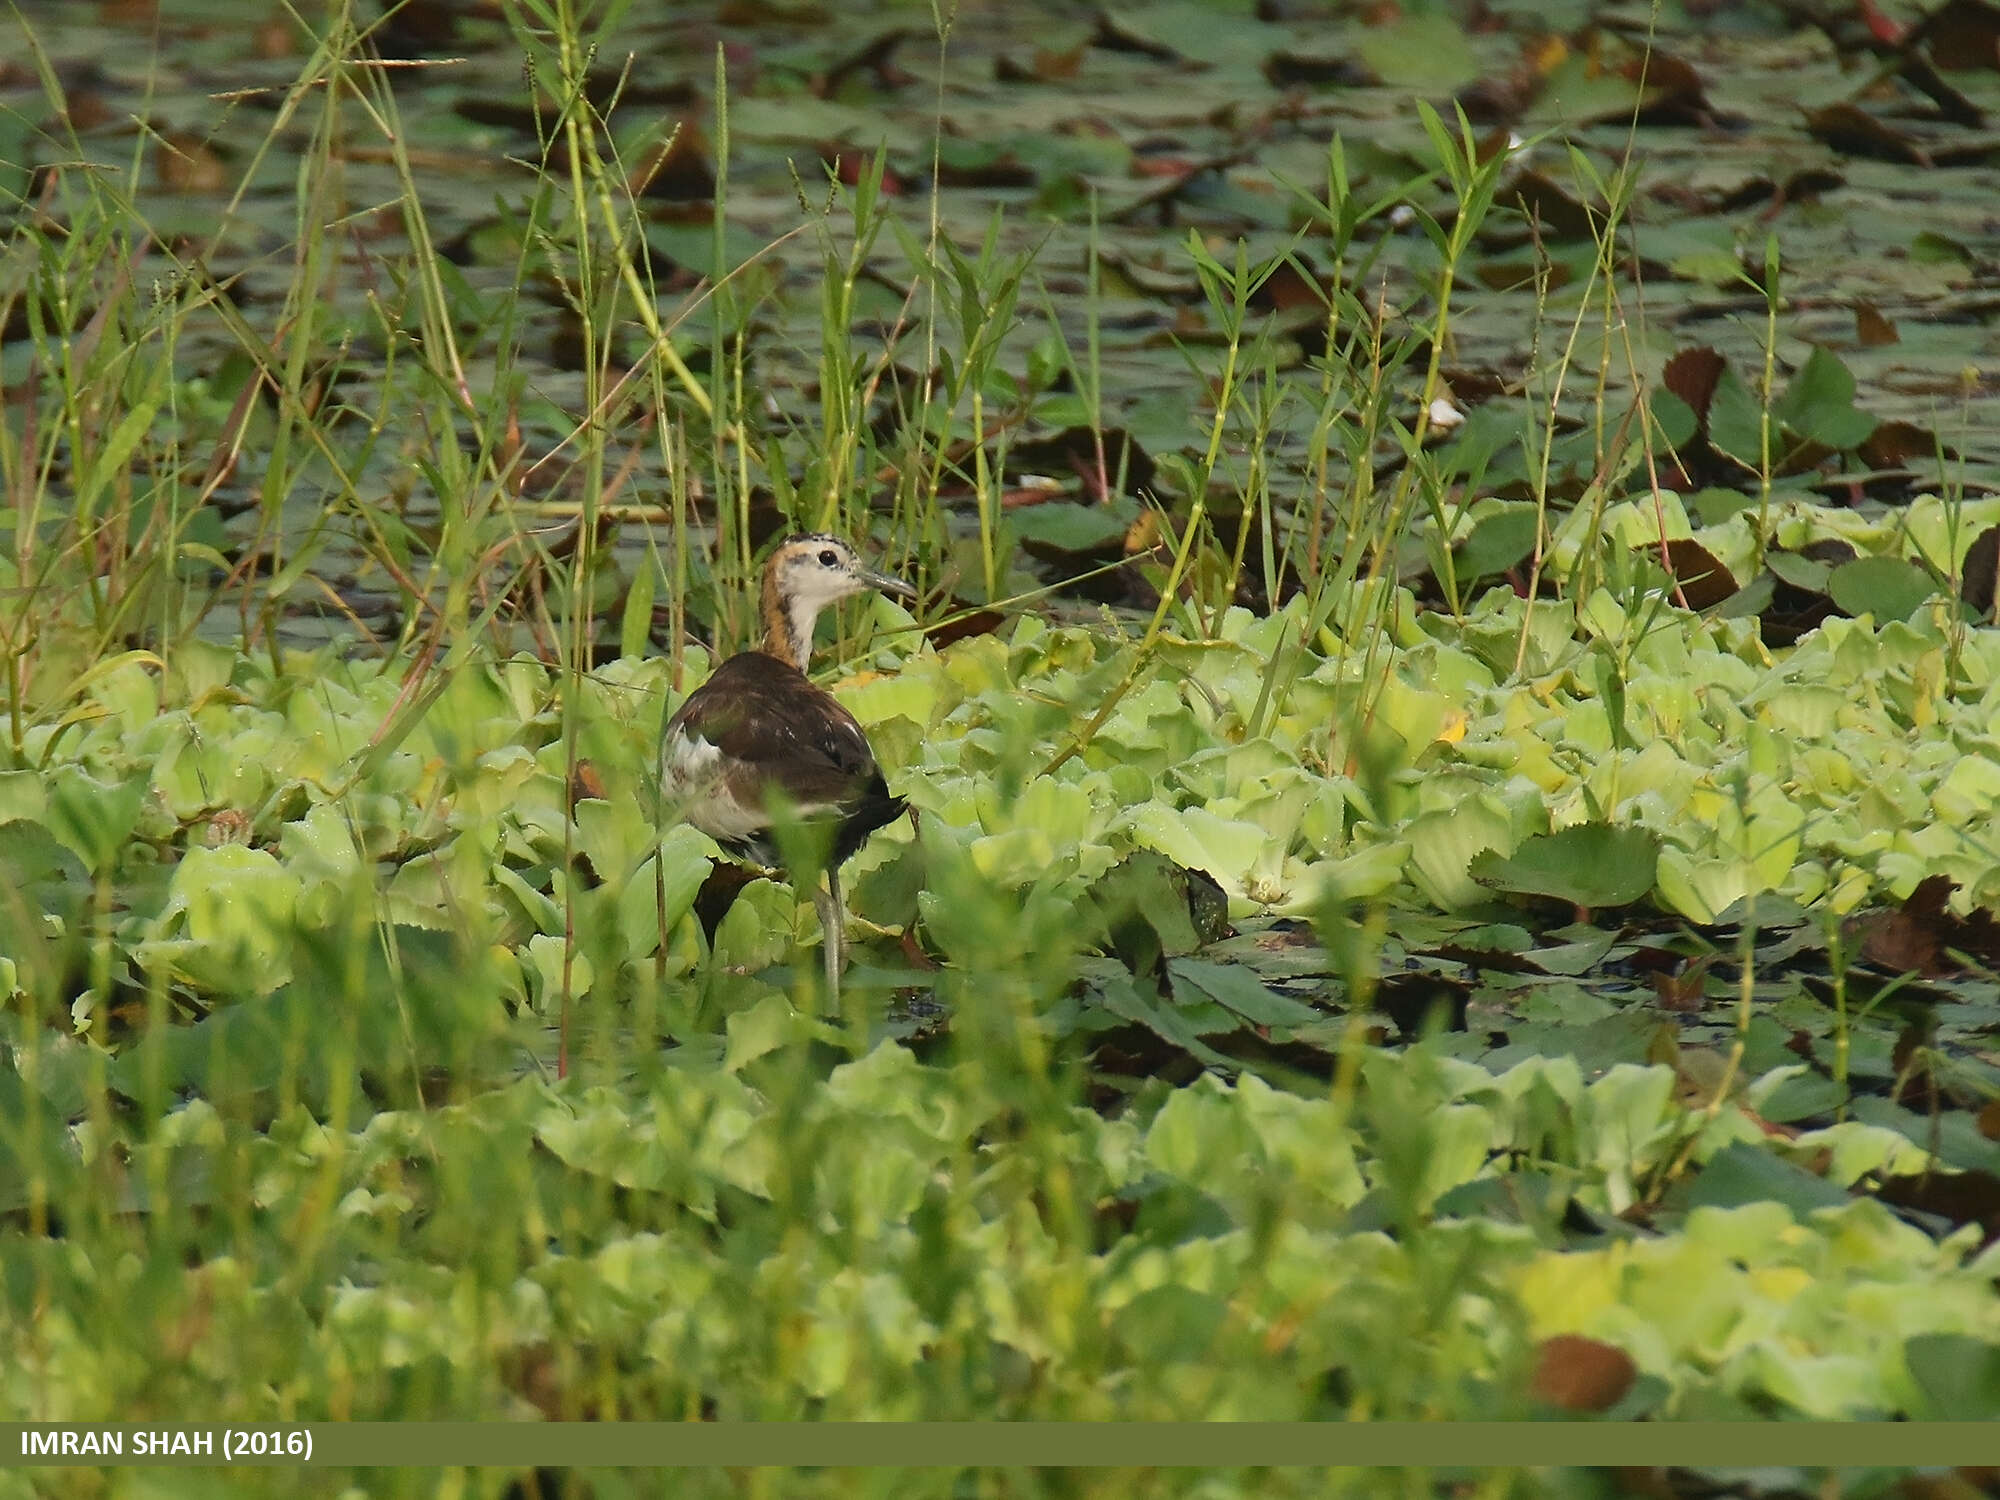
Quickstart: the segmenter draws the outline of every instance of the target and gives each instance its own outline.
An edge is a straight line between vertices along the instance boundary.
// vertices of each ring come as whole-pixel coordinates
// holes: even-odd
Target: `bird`
[[[776,870],[801,848],[825,848],[824,864],[788,870],[794,885],[809,880],[821,922],[828,992],[837,1001],[843,964],[845,914],[839,884],[839,868],[874,832],[907,811],[906,801],[890,792],[865,733],[847,708],[807,676],[817,616],[829,603],[869,591],[915,599],[913,585],[865,566],[850,543],[835,535],[813,533],[788,536],[771,553],[763,569],[761,591],[762,638],[757,646],[730,656],[673,713],[662,730],[660,776],[665,799],[731,856]],[[778,837],[786,826],[805,831],[805,840]]]

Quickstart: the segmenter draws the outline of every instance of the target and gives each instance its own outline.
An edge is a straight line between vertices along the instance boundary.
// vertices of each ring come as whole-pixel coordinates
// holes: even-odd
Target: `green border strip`
[[[2000,1463],[2000,1423],[1677,1423],[1627,1422],[1470,1423],[701,1423],[369,1422],[244,1428],[213,1424],[0,1424],[0,1466],[216,1464],[243,1447],[243,1434],[285,1456],[229,1459],[233,1463],[358,1467],[385,1465],[516,1466],[929,1466],[974,1467],[1501,1466],[1566,1467],[1678,1465],[1925,1468]],[[72,1433],[89,1452],[57,1457],[29,1451],[28,1433]],[[111,1434],[121,1435],[122,1457],[107,1453]],[[179,1433],[189,1441],[160,1445],[158,1435]],[[134,1439],[147,1435],[143,1456]]]

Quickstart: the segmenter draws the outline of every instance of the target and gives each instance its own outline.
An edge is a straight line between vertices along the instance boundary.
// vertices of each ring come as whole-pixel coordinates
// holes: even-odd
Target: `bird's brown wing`
[[[903,803],[889,794],[862,728],[841,705],[788,664],[761,652],[746,652],[729,659],[680,708],[666,726],[666,740],[701,741],[719,751],[718,773],[731,803],[745,811],[768,808],[774,800],[794,807],[803,821],[838,823],[833,857],[843,860],[868,834],[902,812]],[[768,840],[754,837],[731,841],[763,857],[771,853]]]
[[[667,726],[670,738],[675,729],[713,745],[727,761],[749,768],[781,788],[793,801],[806,805],[838,801],[877,769],[873,754],[862,728],[842,706],[789,665],[761,652],[746,652],[728,659],[682,706]]]

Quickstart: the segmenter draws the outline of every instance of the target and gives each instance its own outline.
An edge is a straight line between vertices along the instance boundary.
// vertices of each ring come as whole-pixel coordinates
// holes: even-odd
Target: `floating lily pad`
[[[1938,592],[1939,585],[1932,575],[1916,564],[1898,558],[1870,557],[1847,563],[1833,570],[1826,586],[1834,601],[1851,616],[1866,614],[1883,621],[1906,619]]]
[[[1495,890],[1567,901],[1581,907],[1626,906],[1641,900],[1653,890],[1659,846],[1658,837],[1646,829],[1595,824],[1581,824],[1525,840],[1509,857],[1489,851],[1474,858],[1470,873],[1475,880]]]

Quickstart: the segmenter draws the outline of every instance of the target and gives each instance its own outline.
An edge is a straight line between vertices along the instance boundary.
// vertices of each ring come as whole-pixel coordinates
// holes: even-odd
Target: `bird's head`
[[[867,568],[847,541],[824,533],[790,536],[772,553],[765,566],[762,602],[767,634],[766,647],[804,671],[810,651],[814,624],[821,609],[841,599],[873,590],[912,599],[918,591],[905,581]]]
[[[766,565],[766,587],[789,607],[807,601],[816,611],[837,600],[871,590],[912,598],[917,591],[905,581],[866,568],[852,547],[841,538],[821,533],[788,537],[771,556]]]

